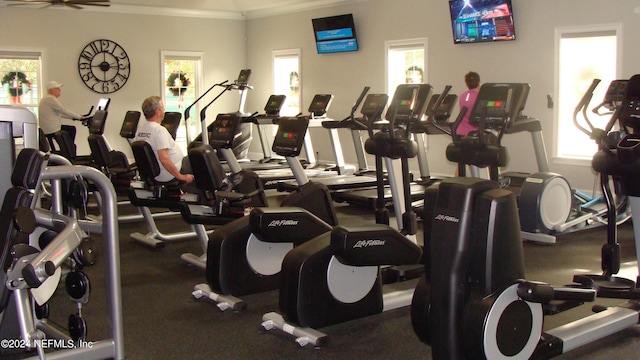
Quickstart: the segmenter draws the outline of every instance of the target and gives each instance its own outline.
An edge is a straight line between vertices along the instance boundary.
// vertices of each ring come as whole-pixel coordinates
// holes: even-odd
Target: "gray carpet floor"
[[[146,232],[144,223],[121,223],[119,227],[121,272],[125,349],[127,359],[337,359],[431,359],[430,347],[420,342],[413,332],[408,308],[401,308],[363,319],[320,329],[329,335],[329,345],[323,348],[299,347],[290,336],[277,332],[267,332],[260,326],[262,314],[279,309],[277,290],[243,297],[248,302],[247,310],[240,312],[222,312],[210,301],[195,299],[191,294],[195,285],[205,282],[204,271],[183,262],[179,257],[184,252],[202,253],[199,244],[194,240],[169,244],[161,250],[152,250],[133,242],[128,235],[134,231]],[[527,278],[561,285],[570,282],[573,274],[583,272],[599,273],[600,264],[600,248],[605,239],[605,229],[601,227],[561,236],[555,245],[524,243]],[[640,327],[624,331],[559,357],[561,359],[636,359],[640,350]],[[103,261],[99,258],[97,264],[85,270],[91,281],[91,300],[82,308],[88,327],[88,340],[99,340],[107,337],[107,332]],[[632,226],[624,223],[619,230],[619,240],[622,245],[623,274],[634,280],[637,272],[635,259]],[[75,306],[69,301],[64,289],[60,289],[51,301],[51,320],[65,325],[68,315],[75,312]],[[342,224],[369,224],[374,222],[372,211],[345,205],[336,205]],[[592,313],[588,304],[559,315],[545,318],[545,329],[550,328]],[[158,226],[165,232],[189,229],[180,217],[158,220]],[[2,358],[22,358],[30,354],[3,354]],[[613,305],[623,300],[598,300],[598,304]],[[92,235],[100,245],[102,241],[98,235]],[[279,194],[269,199],[278,202]],[[422,229],[417,238],[422,242]]]

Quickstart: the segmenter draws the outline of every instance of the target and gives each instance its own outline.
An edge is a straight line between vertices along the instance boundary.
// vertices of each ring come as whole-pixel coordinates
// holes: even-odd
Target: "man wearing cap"
[[[51,81],[46,84],[47,94],[40,100],[38,108],[39,120],[39,126],[43,131],[47,138],[52,138],[56,132],[63,130],[67,131],[71,136],[71,138],[75,141],[76,130],[75,126],[62,124],[62,120],[63,118],[75,120],[83,120],[85,117],[70,110],[64,108],[57,98],[61,95],[61,87],[64,86],[56,81]]]

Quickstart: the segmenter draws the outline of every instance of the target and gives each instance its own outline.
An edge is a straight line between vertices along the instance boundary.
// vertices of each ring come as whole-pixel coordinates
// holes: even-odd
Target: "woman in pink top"
[[[476,126],[470,124],[469,120],[472,109],[477,97],[480,84],[480,78],[478,73],[474,72],[470,72],[465,75],[465,82],[468,88],[469,89],[459,95],[459,106],[460,110],[465,106],[467,110],[461,122],[456,130],[456,134],[462,136],[466,136],[470,131],[477,130]]]

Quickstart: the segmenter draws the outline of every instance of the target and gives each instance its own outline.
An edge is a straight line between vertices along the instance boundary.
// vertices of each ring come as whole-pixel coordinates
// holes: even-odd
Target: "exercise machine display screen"
[[[279,120],[277,132],[274,139],[272,150],[277,154],[281,156],[298,156],[302,149],[307,129],[309,125],[309,120],[304,117],[286,117]]]
[[[274,116],[278,116],[280,112],[285,100],[286,100],[286,96],[284,95],[271,95],[268,100],[266,105],[264,109],[266,115]]]
[[[160,124],[165,127],[169,132],[174,140],[176,139],[177,133],[178,128],[182,117],[181,113],[177,112],[165,112],[164,118]]]
[[[380,107],[384,108],[388,101],[388,94],[369,94],[365,99],[363,105],[361,109],[361,114],[367,116],[373,116]]]
[[[239,74],[237,81],[236,79],[236,84],[241,85],[248,85],[248,83],[251,73],[251,69],[242,69]]]
[[[524,108],[528,94],[530,88],[528,84],[514,83],[486,83],[481,86],[478,96],[472,110],[469,120],[471,124],[478,125],[484,117],[485,128],[500,128],[507,125],[505,121],[512,121],[518,117],[520,113]]]
[[[440,96],[440,94],[434,94],[431,98],[427,107],[426,113],[427,117],[432,118],[436,120],[441,120],[450,118],[452,110],[455,106],[458,97],[454,94],[447,94],[444,99],[440,104],[436,110],[435,108],[436,102]]]
[[[135,135],[141,114],[140,112],[136,111],[127,111],[120,132],[120,136],[127,138],[134,139]]]
[[[640,75],[634,75],[629,80],[625,89],[623,101],[621,105],[622,107],[620,111],[619,118],[620,123],[624,126],[633,129],[633,133],[637,134],[640,129]]]
[[[420,119],[422,115],[426,112],[426,108],[432,89],[431,85],[425,84],[402,84],[397,87],[391,104],[386,115],[387,120],[390,120],[390,117],[395,116],[397,120],[405,120],[409,117]]]
[[[108,107],[110,103],[110,98],[100,98],[97,104],[96,110],[108,110]]]
[[[107,110],[97,110],[91,118],[88,123],[89,133],[92,134],[103,134],[107,116]]]
[[[316,94],[312,100],[311,104],[308,110],[311,115],[317,117],[324,116],[328,110],[333,99],[333,95],[329,94]]]
[[[212,147],[216,149],[221,148],[231,148],[240,122],[240,117],[235,114],[219,114],[214,122],[209,127],[210,134],[209,137],[209,142]]]
[[[619,104],[624,100],[625,93],[627,86],[628,80],[613,80],[610,84],[606,92],[604,97],[603,104],[607,109],[612,111],[616,109]]]

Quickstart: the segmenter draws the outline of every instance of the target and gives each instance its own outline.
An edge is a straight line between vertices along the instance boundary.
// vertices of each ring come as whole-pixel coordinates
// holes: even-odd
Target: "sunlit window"
[[[282,50],[273,52],[273,66],[274,88],[274,94],[279,95],[286,95],[286,99],[280,114],[283,116],[294,116],[301,112],[301,76],[299,64],[300,64],[300,49],[293,49],[291,50]]]
[[[426,50],[427,39],[418,39],[394,41],[390,41],[386,42],[387,79],[387,93],[392,97],[398,84],[411,83],[426,83],[427,79],[426,68]]]
[[[39,92],[40,76],[40,54],[22,53],[0,53],[0,104],[18,104],[26,106],[30,108],[37,114],[37,106],[40,96]]]
[[[558,75],[557,122],[557,147],[556,155],[561,158],[576,159],[590,159],[597,150],[597,144],[585,134],[576,128],[573,122],[573,111],[595,77],[602,80],[595,92],[590,106],[590,110],[601,102],[607,88],[611,81],[617,79],[618,47],[619,30],[613,27],[609,29],[599,28],[595,29],[561,30],[556,31],[558,62]],[[594,126],[604,128],[610,116],[598,116],[589,112]]]
[[[201,104],[196,104],[189,112],[190,116],[188,122],[189,137],[187,137],[187,127],[184,121],[185,116],[184,111],[190,105],[200,96],[201,86],[201,73],[202,55],[200,53],[162,52],[163,66],[163,95],[166,112],[178,112],[184,115],[177,132],[176,141],[186,155],[187,143],[201,132],[199,113]]]

